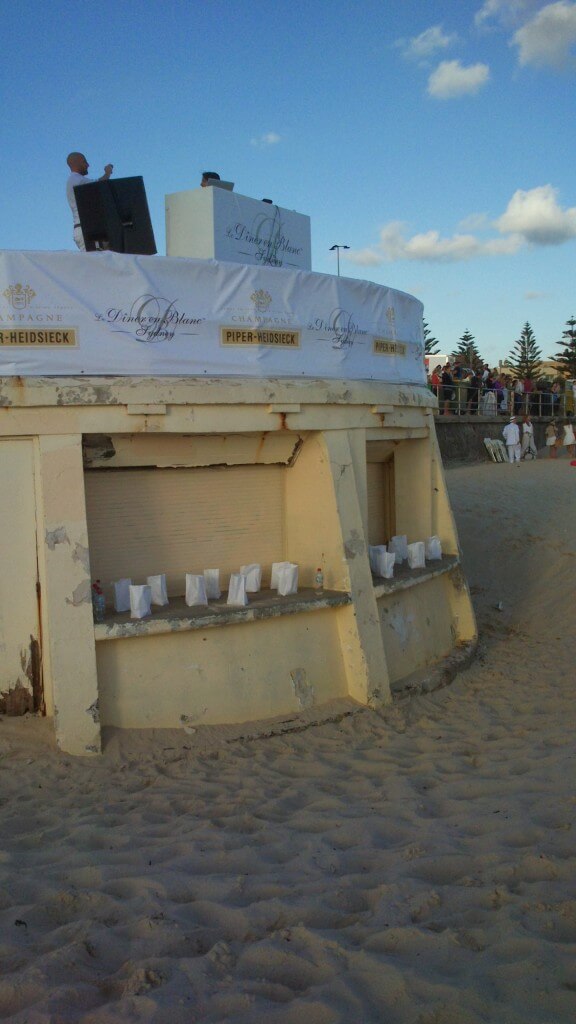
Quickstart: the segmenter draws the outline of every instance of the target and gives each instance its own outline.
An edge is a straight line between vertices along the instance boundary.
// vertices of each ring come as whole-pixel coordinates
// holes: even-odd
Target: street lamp
[[[339,255],[340,249],[348,250],[351,247],[347,245],[338,245],[336,244],[331,247],[329,251],[337,251],[337,276],[340,276],[340,257]]]

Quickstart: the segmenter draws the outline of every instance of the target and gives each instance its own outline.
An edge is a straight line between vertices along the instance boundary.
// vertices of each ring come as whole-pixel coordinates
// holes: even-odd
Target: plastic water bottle
[[[324,591],[324,577],[322,569],[319,567],[316,571],[314,580],[315,590],[316,594],[320,596]]]
[[[101,585],[100,580],[96,580],[92,587],[93,618],[95,623],[100,623],[104,621],[105,617],[105,597]]]

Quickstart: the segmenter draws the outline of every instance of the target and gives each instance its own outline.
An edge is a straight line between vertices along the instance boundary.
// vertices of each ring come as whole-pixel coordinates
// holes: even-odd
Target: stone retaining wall
[[[503,440],[502,431],[509,418],[503,415],[492,419],[475,416],[435,416],[435,423],[439,446],[444,464],[459,461],[466,462],[489,461],[489,456],[483,444],[484,437]],[[548,419],[533,419],[536,446],[539,450],[545,446],[545,430]]]

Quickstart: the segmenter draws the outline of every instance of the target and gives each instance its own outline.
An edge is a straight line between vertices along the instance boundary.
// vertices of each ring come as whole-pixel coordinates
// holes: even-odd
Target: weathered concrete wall
[[[460,571],[458,544],[434,428],[434,399],[427,389],[367,382],[194,379],[0,379],[0,438],[16,440],[36,517],[29,530],[38,577],[29,581],[33,602],[41,594],[41,642],[46,712],[53,717],[60,748],[80,755],[100,751],[100,723],[121,727],[177,726],[197,722],[211,724],[285,715],[343,696],[364,706],[385,702],[405,678],[432,672],[441,660],[475,641],[476,629],[468,589]],[[113,513],[129,517],[130,537],[139,540],[139,510],[128,500],[134,472],[198,474],[199,486],[206,487],[206,467],[233,475],[234,483],[213,520],[212,533],[238,531],[237,502],[246,500],[254,465],[281,475],[281,558],[299,564],[301,584],[308,587],[319,564],[332,597],[318,603],[314,593],[284,605],[273,595],[264,596],[262,608],[199,610],[173,606],[140,623],[110,614],[104,624],[93,625],[90,599],[92,510],[86,502],[86,474],[115,474],[126,482]],[[372,578],[368,555],[368,504],[371,498],[367,467],[367,444],[371,446],[370,462],[394,459],[391,523],[412,543],[437,533],[447,559],[386,583]],[[159,573],[168,548],[167,521],[160,504],[154,531],[148,531],[137,572],[141,576],[150,548]],[[0,460],[0,488],[12,488],[16,467],[7,472]],[[259,560],[257,529],[249,538],[254,562]],[[8,611],[9,592],[0,591],[0,618]],[[32,629],[23,620],[14,627],[26,640]],[[104,590],[120,575],[112,563]],[[463,424],[440,424],[440,432],[460,430]],[[209,566],[181,564],[182,574]],[[1,557],[13,533],[0,543]]]

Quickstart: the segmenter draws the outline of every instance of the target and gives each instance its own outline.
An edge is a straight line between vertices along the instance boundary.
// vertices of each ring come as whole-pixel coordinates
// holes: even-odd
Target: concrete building
[[[59,746],[74,754],[99,753],[102,726],[143,728],[244,722],[294,716],[340,698],[353,707],[386,703],[394,690],[419,685],[474,648],[477,632],[437,445],[433,416],[437,401],[423,383],[423,365],[413,381],[403,382],[398,353],[418,352],[417,342],[370,336],[363,353],[392,353],[391,363],[374,361],[391,380],[369,379],[362,363],[354,370],[354,353],[330,342],[335,374],[267,372],[267,367],[227,376],[128,371],[119,351],[106,352],[108,371],[91,372],[91,359],[100,358],[96,330],[103,330],[99,304],[90,298],[79,313],[58,291],[43,309],[35,298],[43,289],[38,260],[0,264],[0,294],[18,285],[34,293],[16,326],[0,303],[0,333],[22,335],[0,345],[0,504],[0,619],[3,667],[0,672],[0,713],[42,712],[52,718]],[[184,574],[218,566],[224,591],[230,574],[252,561],[263,566],[263,589],[244,607],[230,607],[225,596],[203,608],[185,606]],[[419,569],[398,568],[391,580],[371,575],[368,547],[402,533],[412,542],[439,535],[444,557]],[[140,583],[154,573],[166,573],[170,604],[139,620],[112,611],[112,581],[127,576]],[[53,254],[51,274],[70,280],[69,259],[103,278],[83,287],[112,289],[130,257]],[[38,352],[37,333],[57,314],[65,319],[52,330],[77,331],[81,343],[72,351]],[[284,559],[299,565],[299,593],[283,599],[269,589],[270,565]],[[107,600],[106,621],[94,624],[90,584],[100,578]],[[386,290],[384,309],[403,306],[422,324],[417,300]],[[274,285],[258,270],[257,301]],[[324,571],[324,593],[313,590],[317,567]],[[221,333],[237,305],[236,298],[219,320]],[[133,346],[135,363],[146,346]],[[53,374],[39,371],[52,358]],[[292,290],[294,276],[281,279]],[[263,347],[261,334],[250,345]]]

